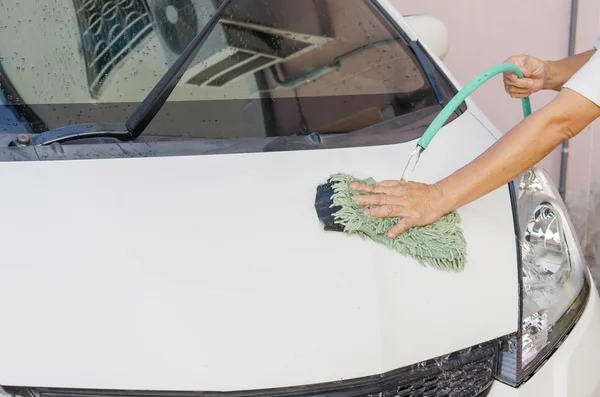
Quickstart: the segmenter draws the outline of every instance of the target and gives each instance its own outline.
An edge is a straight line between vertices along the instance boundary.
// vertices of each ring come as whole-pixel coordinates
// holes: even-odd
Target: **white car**
[[[600,396],[600,301],[564,205],[544,170],[538,169],[459,210],[468,247],[466,269],[453,273],[429,268],[369,240],[323,229],[314,207],[316,188],[338,171],[377,179],[398,178],[424,129],[460,87],[441,61],[447,46],[443,25],[428,17],[402,17],[388,0],[233,0],[204,46],[152,123],[134,141],[125,121],[221,5],[217,0],[5,0],[0,3],[0,84],[4,106],[0,106],[0,157],[3,261],[0,267],[0,311],[4,319],[0,332],[0,394],[13,397],[236,397],[573,396]],[[436,182],[475,158],[499,138],[500,133],[470,99],[459,108],[424,153],[412,177],[423,182]]]

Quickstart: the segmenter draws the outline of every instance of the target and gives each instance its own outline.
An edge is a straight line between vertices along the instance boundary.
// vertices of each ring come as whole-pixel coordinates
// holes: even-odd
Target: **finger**
[[[532,89],[526,88],[527,89],[519,88],[512,88],[512,87],[508,89],[507,92],[512,95],[528,95],[532,93]]]
[[[510,57],[503,62],[508,63],[512,63],[520,67],[522,67],[524,63],[524,55],[516,55]]]
[[[511,86],[505,86],[505,91],[509,94],[529,94],[533,93],[533,88],[522,88]]]
[[[400,180],[385,180],[378,183],[379,186],[390,187],[396,186],[402,184],[402,181]]]
[[[374,205],[397,205],[403,200],[399,197],[390,195],[380,194],[374,195],[357,195],[353,197],[356,202],[361,206]]]
[[[522,69],[523,68],[525,63],[524,56],[520,55],[521,56],[513,56],[509,58],[504,62],[506,63],[510,63],[514,64],[520,68]],[[510,72],[505,72],[503,76],[511,81],[515,81],[519,77],[515,74]]]
[[[373,185],[365,184],[357,182],[354,182],[350,184],[350,188],[355,191],[367,192],[384,193],[388,191],[389,191],[389,187],[385,186]]]
[[[528,78],[531,77],[531,73],[527,68],[523,67],[521,67],[521,71],[523,74],[524,78]]]
[[[403,218],[391,229],[387,232],[386,236],[392,239],[396,238],[406,231],[414,226],[414,221],[410,218]]]
[[[509,82],[513,82],[517,80],[518,78],[518,76],[516,74],[512,73],[504,73],[504,79],[505,83]]]
[[[528,97],[532,95],[532,92],[530,91],[525,91],[523,92],[509,93],[510,97],[513,98],[520,99]]]
[[[365,214],[378,218],[382,218],[399,217],[406,212],[404,207],[397,205],[383,205],[375,207],[365,210]]]
[[[519,67],[519,68],[523,68],[526,62],[526,60],[527,56],[523,55],[521,55],[514,57],[514,59],[513,63]]]
[[[534,83],[533,80],[526,78],[522,78],[524,79],[518,79],[513,81],[507,80],[505,80],[505,85],[510,87],[521,88],[529,88],[533,87]]]

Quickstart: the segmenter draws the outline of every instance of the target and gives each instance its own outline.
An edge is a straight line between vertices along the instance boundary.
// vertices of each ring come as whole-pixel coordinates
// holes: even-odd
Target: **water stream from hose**
[[[421,146],[417,145],[415,149],[411,154],[407,164],[402,175],[401,180],[405,182],[409,181],[416,166],[424,150]]]
[[[407,165],[402,175],[401,180],[405,182],[409,180],[423,152],[428,146],[437,133],[454,113],[461,103],[466,100],[469,95],[487,81],[493,77],[501,73],[510,72],[515,74],[520,78],[524,77],[522,71],[517,65],[510,63],[503,63],[489,68],[470,82],[453,97],[444,107],[428,127],[418,142],[408,161]],[[529,98],[527,97],[522,99],[522,105],[524,117],[528,117],[531,113],[531,106]]]

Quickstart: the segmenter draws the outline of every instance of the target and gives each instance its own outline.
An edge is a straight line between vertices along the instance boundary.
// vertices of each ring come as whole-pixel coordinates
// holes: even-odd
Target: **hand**
[[[437,185],[430,185],[421,183],[400,181],[383,181],[376,185],[369,185],[356,182],[350,185],[351,189],[358,192],[368,192],[381,194],[366,194],[354,196],[355,201],[362,206],[375,206],[364,211],[374,217],[383,218],[400,217],[399,222],[386,234],[390,238],[395,238],[410,228],[432,224],[448,212],[443,209],[444,202],[441,190]]]
[[[505,89],[510,96],[514,98],[524,98],[544,88],[546,80],[548,68],[546,62],[534,57],[526,55],[517,55],[509,58],[504,62],[513,63],[519,67],[523,72],[524,78],[520,79],[515,73],[504,73],[504,83]]]

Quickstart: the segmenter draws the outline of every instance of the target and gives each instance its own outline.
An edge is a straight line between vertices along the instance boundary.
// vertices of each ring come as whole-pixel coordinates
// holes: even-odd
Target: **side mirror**
[[[426,44],[433,53],[440,59],[444,59],[448,51],[449,45],[448,31],[444,23],[438,19],[427,15],[410,15],[404,17],[406,21],[418,36],[421,41]]]

